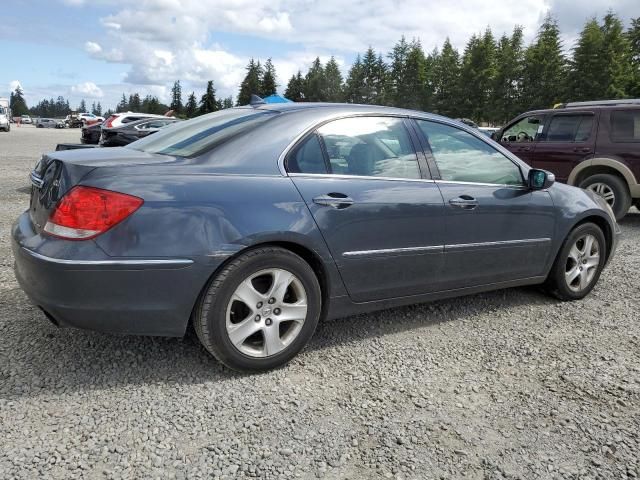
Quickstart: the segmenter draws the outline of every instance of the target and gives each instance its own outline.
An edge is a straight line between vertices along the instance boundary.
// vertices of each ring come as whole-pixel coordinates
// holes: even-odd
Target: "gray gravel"
[[[635,209],[622,223],[624,236],[617,255],[592,294],[582,302],[560,303],[531,288],[508,290],[321,323],[309,347],[286,368],[259,375],[240,375],[224,369],[202,349],[192,335],[183,340],[109,335],[55,328],[30,304],[13,277],[9,236],[11,223],[27,205],[26,175],[41,153],[59,142],[77,141],[79,130],[38,130],[24,126],[0,137],[0,478],[272,478],[404,478],[536,479],[541,478],[636,479],[640,473],[640,215]]]

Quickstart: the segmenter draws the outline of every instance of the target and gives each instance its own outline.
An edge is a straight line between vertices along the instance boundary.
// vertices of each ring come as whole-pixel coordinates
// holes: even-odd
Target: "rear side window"
[[[314,133],[307,138],[302,144],[298,145],[292,153],[287,157],[287,170],[291,173],[324,174],[328,173],[324,157],[318,136]]]
[[[420,175],[416,153],[411,142],[410,137],[402,119],[391,117],[353,117],[333,121],[321,126],[317,131],[324,144],[328,157],[331,173],[348,175],[419,179]]]
[[[610,133],[612,142],[640,142],[640,110],[630,110],[626,111],[611,111],[611,127]]]
[[[548,130],[540,137],[539,141],[560,142],[583,142],[589,139],[592,130],[593,122],[593,115],[587,114],[579,115],[556,115],[552,117]]]

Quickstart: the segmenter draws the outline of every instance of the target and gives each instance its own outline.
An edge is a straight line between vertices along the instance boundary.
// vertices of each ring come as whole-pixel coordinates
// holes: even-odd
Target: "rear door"
[[[595,143],[597,120],[596,114],[592,111],[570,112],[560,111],[549,116],[542,133],[538,137],[532,163],[533,167],[547,170],[555,174],[557,180],[566,183],[571,172],[577,164],[586,159],[591,157],[595,149]]]
[[[449,289],[471,287],[541,276],[549,256],[555,223],[554,207],[548,191],[532,191],[527,188],[521,167],[484,140],[454,126],[434,121],[416,120],[430,148],[428,155],[434,165],[432,171],[444,199],[445,211],[445,262],[442,277],[442,288]]]
[[[423,153],[416,153],[417,138],[402,117],[360,116],[330,121],[306,137],[287,157],[286,164],[290,177],[302,195],[325,239],[340,272],[350,297],[357,302],[377,300],[432,292],[440,288],[443,258],[443,201],[438,188],[429,177]]]
[[[542,135],[546,119],[546,114],[528,114],[517,119],[500,132],[500,138],[498,139],[502,145],[521,159],[531,165],[533,164],[538,139]]]

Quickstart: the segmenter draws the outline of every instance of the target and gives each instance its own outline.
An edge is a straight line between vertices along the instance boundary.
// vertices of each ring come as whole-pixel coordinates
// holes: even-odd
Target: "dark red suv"
[[[532,111],[522,114],[491,136],[533,167],[548,170],[555,174],[557,180],[594,191],[606,199],[618,219],[624,216],[632,204],[640,209],[640,99],[568,103],[554,109]]]

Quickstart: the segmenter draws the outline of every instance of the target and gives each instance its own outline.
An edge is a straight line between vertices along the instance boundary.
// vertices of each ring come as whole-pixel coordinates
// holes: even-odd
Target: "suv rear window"
[[[213,148],[233,137],[250,130],[278,113],[274,111],[238,108],[223,110],[165,127],[154,134],[130,144],[126,147],[144,152],[185,157],[195,156]]]
[[[630,110],[626,111],[611,111],[611,127],[610,134],[612,142],[636,142],[640,141],[640,110]]]
[[[552,117],[548,130],[539,140],[541,141],[562,142],[583,142],[589,139],[592,130],[593,122],[593,115],[589,114],[581,114],[579,115],[556,115]]]

